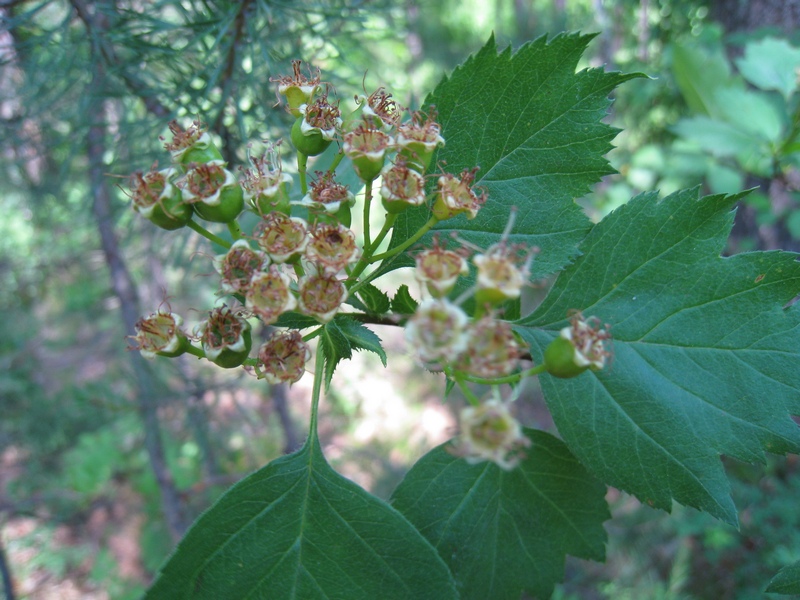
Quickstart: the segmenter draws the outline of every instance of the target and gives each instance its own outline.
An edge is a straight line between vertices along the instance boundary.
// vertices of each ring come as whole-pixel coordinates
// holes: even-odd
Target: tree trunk
[[[727,32],[752,31],[764,27],[776,27],[786,34],[792,34],[800,25],[800,0],[712,0],[711,5],[711,17],[721,23]]]
[[[106,101],[107,91],[103,59],[97,43],[98,30],[93,31],[93,16],[84,2],[73,0],[73,5],[86,26],[88,34],[92,41],[92,80],[87,89],[90,123],[86,141],[89,170],[90,188],[93,199],[92,210],[97,223],[103,253],[110,272],[112,290],[119,300],[126,333],[132,335],[140,313],[137,290],[121,254],[113,228],[111,200],[103,157],[106,153],[107,119]],[[158,405],[156,394],[157,386],[148,365],[138,352],[130,353],[137,389],[138,410],[143,423],[146,450],[161,494],[162,508],[171,537],[177,542],[186,530],[180,498],[169,471],[165,458],[157,409]]]

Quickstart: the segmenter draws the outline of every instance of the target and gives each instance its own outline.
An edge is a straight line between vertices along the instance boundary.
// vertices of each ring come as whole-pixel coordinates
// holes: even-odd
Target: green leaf
[[[369,313],[377,314],[383,314],[389,311],[390,307],[390,301],[387,294],[372,284],[366,284],[359,289],[358,294],[366,306]]]
[[[325,358],[325,374],[326,390],[330,383],[334,372],[340,360],[352,358],[352,351],[361,349],[371,351],[379,356],[384,366],[386,366],[387,358],[379,337],[364,325],[345,315],[337,315],[332,321],[325,325],[320,337]]]
[[[415,313],[419,303],[410,295],[408,286],[406,284],[402,284],[398,289],[391,301],[391,310],[396,313],[406,315],[410,315]]]
[[[675,43],[672,48],[672,67],[675,80],[688,105],[694,112],[713,117],[720,117],[722,108],[716,95],[719,90],[729,88],[737,87],[741,88],[741,81],[733,78],[731,74],[731,69],[722,46],[718,45],[712,48],[701,48],[694,45]]]
[[[576,66],[592,36],[569,34],[527,43],[513,53],[510,48],[499,53],[493,38],[476,54],[442,81],[424,103],[436,107],[446,145],[439,150],[434,162],[453,174],[479,166],[475,184],[487,191],[490,198],[473,221],[462,216],[439,223],[434,230],[446,235],[455,231],[462,238],[484,248],[498,241],[514,206],[518,211],[511,241],[542,249],[532,268],[534,278],[558,271],[576,255],[576,246],[586,234],[591,223],[574,200],[583,195],[604,176],[614,171],[603,157],[618,131],[602,122],[610,103],[608,95],[617,85],[635,76],[588,69],[575,73]],[[398,246],[417,232],[430,216],[428,207],[404,211],[395,222],[390,248]],[[397,259],[387,268],[397,268],[411,263]],[[433,233],[428,233],[422,241],[429,241]]]
[[[770,582],[766,590],[767,593],[787,594],[800,594],[800,560],[781,569]]]
[[[786,110],[784,106],[778,107],[767,94],[736,88],[718,90],[715,96],[719,100],[722,118],[743,131],[750,133],[757,139],[776,143],[780,138],[784,124]]]
[[[277,459],[233,487],[196,522],[163,568],[159,577],[146,596],[146,600],[201,600],[274,598],[303,600],[337,598],[373,600],[377,598],[405,600],[411,598],[436,600],[457,598],[451,575],[430,544],[397,511],[332,470],[323,457],[317,438],[313,438],[297,453]]]
[[[354,320],[343,315],[341,315],[333,321],[335,325],[341,331],[353,349],[362,349],[378,354],[385,368],[387,362],[387,356],[381,344],[381,339],[371,330],[362,324]]]
[[[314,318],[297,312],[290,312],[281,314],[274,326],[301,330],[313,327],[318,327],[322,324]]]
[[[395,508],[405,515],[436,548],[455,576],[462,599],[518,600],[524,590],[542,597],[549,597],[555,583],[563,579],[565,554],[602,561],[606,536],[602,523],[610,517],[605,500],[605,487],[582,467],[560,440],[545,432],[524,430],[533,445],[526,451],[527,457],[516,469],[505,471],[492,463],[472,465],[448,452],[445,446],[439,446],[416,463],[395,492],[392,501]]]
[[[640,195],[599,222],[581,246],[582,256],[562,273],[537,311],[517,323],[517,332],[530,343],[534,360],[540,360],[543,350],[565,324],[567,312],[575,308],[612,325],[614,359],[611,368],[565,380],[542,376],[541,386],[560,433],[572,452],[604,482],[632,493],[652,505],[669,510],[673,499],[735,524],[738,518],[718,455],[725,454],[743,461],[764,461],[764,450],[779,453],[800,451],[800,430],[788,414],[800,414],[800,306],[784,307],[800,289],[800,265],[795,254],[783,252],[756,252],[720,258],[733,221],[732,207],[741,196],[712,196],[697,200],[697,190],[687,190],[658,201],[656,193]]]
[[[748,156],[758,151],[760,140],[751,134],[725,122],[702,116],[681,119],[673,128],[678,135],[695,142],[704,150],[717,157]]]
[[[320,342],[323,346],[323,351],[325,359],[325,380],[326,390],[329,388],[333,374],[339,362],[344,359],[348,359],[352,357],[352,351],[350,343],[347,338],[333,320],[325,325],[320,336]]]
[[[771,38],[766,38],[759,41],[748,43],[745,48],[744,57],[736,61],[736,65],[741,73],[750,83],[764,90],[778,90],[787,101],[797,88],[797,71],[800,66],[800,49],[793,47],[786,40]]]
[[[717,157],[734,157],[744,171],[765,177],[770,177],[773,169],[771,148],[762,136],[744,130],[727,122],[711,119],[707,117],[700,116],[681,120],[674,126],[674,131],[688,140],[697,144],[699,148]]]

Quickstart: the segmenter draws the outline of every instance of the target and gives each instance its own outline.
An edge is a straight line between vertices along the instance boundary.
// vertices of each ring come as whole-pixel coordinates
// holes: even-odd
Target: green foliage
[[[414,466],[394,492],[392,499],[393,506],[407,517],[437,549],[452,571],[460,585],[461,598],[517,598],[524,590],[546,598],[562,576],[565,554],[596,560],[603,560],[606,535],[601,523],[610,517],[604,498],[606,488],[585,470],[561,441],[541,431],[529,430],[525,432],[532,443],[526,458],[517,469],[507,472],[492,464],[471,465],[442,446],[431,451]]]
[[[697,200],[697,191],[684,191],[659,201],[654,193],[638,197],[597,224],[580,247],[582,255],[560,275],[551,292],[534,314],[519,321],[517,330],[530,342],[537,358],[558,329],[569,309],[579,308],[613,324],[615,359],[611,371],[562,381],[542,379],[543,391],[560,432],[576,456],[602,479],[655,506],[669,510],[673,498],[735,524],[736,514],[718,456],[722,452],[744,461],[763,461],[763,451],[798,452],[800,437],[796,424],[788,417],[800,410],[797,400],[800,380],[793,365],[800,315],[797,308],[782,309],[795,295],[800,277],[800,265],[792,253],[745,254],[724,259],[719,257],[732,222],[731,209],[738,198],[715,196]]]
[[[784,567],[770,582],[765,592],[783,594],[800,594],[800,561]]]
[[[706,169],[711,191],[731,191],[736,182],[726,183],[713,175],[722,167],[769,179],[784,176],[800,166],[797,142],[800,101],[796,94],[798,87],[795,71],[800,65],[800,51],[784,40],[769,37],[758,41],[749,41],[744,48],[744,56],[736,61],[737,73],[731,67],[721,43],[705,47],[694,44],[675,45],[673,72],[688,105],[699,115],[682,119],[673,127],[676,134],[689,143],[688,148],[715,157]]]
[[[452,174],[479,165],[475,183],[487,191],[491,199],[472,221],[463,216],[442,223],[432,230],[440,234],[457,233],[459,237],[485,249],[499,240],[513,207],[519,208],[511,240],[541,249],[532,269],[535,278],[556,272],[576,256],[576,246],[590,228],[589,220],[573,200],[589,191],[590,186],[612,170],[603,156],[609,149],[616,130],[600,122],[609,105],[608,95],[615,86],[637,75],[623,75],[592,69],[575,73],[575,68],[592,36],[561,35],[548,42],[544,37],[522,47],[514,55],[509,48],[499,54],[494,39],[439,84],[425,102],[436,106],[446,143],[434,160]],[[396,247],[416,232],[428,218],[427,208],[406,211],[397,219],[390,247]]]
[[[274,461],[235,486],[201,518],[180,545],[158,580],[144,598],[153,600],[165,598],[182,599],[266,597],[289,598],[414,598],[438,600],[457,597],[451,575],[432,547],[398,512],[333,471],[324,459],[317,438],[311,437],[301,451]]]
[[[798,289],[800,266],[794,253],[772,252],[720,257],[733,222],[733,207],[744,195],[698,197],[697,189],[680,191],[660,201],[655,193],[640,195],[593,226],[573,201],[610,170],[604,156],[616,131],[602,123],[612,88],[633,77],[593,69],[574,72],[590,36],[564,35],[498,53],[494,39],[438,86],[427,100],[436,105],[446,144],[437,154],[440,168],[454,174],[481,166],[477,182],[490,198],[474,218],[431,219],[426,205],[386,219],[379,241],[365,244],[364,255],[348,271],[348,284],[362,292],[349,303],[364,314],[338,315],[305,337],[318,339],[310,433],[300,452],[277,460],[231,489],[198,521],[166,565],[147,598],[280,596],[285,597],[375,597],[447,597],[515,599],[524,591],[547,597],[562,577],[566,554],[603,560],[606,483],[628,491],[654,507],[670,510],[674,501],[700,509],[732,525],[738,521],[720,454],[750,462],[764,461],[765,451],[784,453],[800,450],[800,431],[789,415],[800,413],[796,362],[800,315],[796,306],[786,307]],[[561,271],[538,308],[512,321],[515,332],[527,343],[536,366],[501,377],[472,377],[460,363],[436,355],[448,377],[474,405],[486,408],[468,383],[519,385],[524,378],[545,372],[546,349],[555,338],[583,360],[572,379],[541,378],[542,392],[563,440],[529,429],[513,448],[531,444],[519,466],[467,442],[466,431],[454,447],[438,447],[415,465],[393,495],[394,510],[334,473],[324,460],[316,431],[322,383],[327,390],[336,367],[356,350],[370,350],[387,362],[380,340],[365,324],[390,309],[402,316],[420,312],[404,286],[392,300],[373,283],[380,274],[411,261],[403,251],[445,232],[480,248],[539,247],[532,279]],[[693,123],[710,147],[728,134],[713,119],[766,104],[746,91],[720,83],[717,93],[697,95],[708,115]],[[609,369],[576,336],[600,331],[585,323],[565,338],[562,330],[576,310],[611,325],[614,363]],[[512,416],[481,419],[462,423],[473,440],[496,440],[513,434]],[[444,305],[417,329],[457,331],[457,307]],[[738,132],[774,139],[777,129],[762,121]],[[277,322],[279,326],[311,327],[310,319],[288,315]],[[393,230],[389,251],[374,256],[387,230]],[[517,212],[511,233],[503,232],[514,208]],[[375,270],[359,281],[367,266],[378,262]],[[521,302],[505,318],[520,311]]]

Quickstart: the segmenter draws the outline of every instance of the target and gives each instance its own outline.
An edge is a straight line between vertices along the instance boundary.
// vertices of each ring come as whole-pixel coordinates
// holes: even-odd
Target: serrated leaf
[[[439,84],[424,104],[436,106],[446,145],[439,150],[433,164],[443,164],[446,171],[456,174],[479,165],[475,184],[489,192],[489,200],[473,221],[462,216],[441,223],[433,230],[445,235],[454,231],[462,238],[484,248],[498,241],[514,206],[518,209],[511,241],[542,249],[532,268],[534,278],[558,271],[576,255],[576,247],[591,225],[574,199],[585,194],[593,184],[614,171],[602,156],[611,149],[611,142],[617,131],[602,122],[610,103],[608,95],[617,85],[635,76],[590,69],[575,73],[576,66],[592,36],[569,34],[524,44],[513,54],[509,48],[499,54],[494,38]],[[390,247],[395,247],[414,235],[429,218],[428,207],[404,211],[395,223]],[[387,269],[407,265],[409,261],[395,260]],[[428,233],[422,243],[429,241],[433,233]]]
[[[765,90],[778,90],[787,101],[797,88],[797,70],[800,66],[800,49],[791,46],[786,40],[770,38],[748,43],[745,48],[744,57],[736,61],[737,67],[745,78],[754,85]]]
[[[314,437],[297,453],[276,460],[234,486],[196,522],[162,570],[158,579],[145,596],[145,600],[293,599],[302,600],[341,598],[368,600],[422,598],[433,600],[457,598],[451,575],[430,544],[397,511],[332,470],[321,453],[318,440]]]
[[[492,463],[472,465],[448,452],[445,446],[439,446],[415,464],[393,495],[392,502],[437,549],[454,574],[462,599],[518,600],[524,590],[545,598],[551,594],[555,583],[563,579],[565,554],[603,561],[606,536],[602,523],[610,517],[605,500],[605,487],[587,472],[560,440],[545,432],[524,430],[532,443],[525,460],[514,470],[504,471]]]
[[[800,429],[788,416],[800,413],[800,307],[782,308],[800,289],[800,265],[795,254],[783,252],[755,252],[724,258],[719,257],[733,221],[732,208],[740,196],[712,196],[697,200],[697,190],[686,190],[659,201],[656,194],[644,194],[607,216],[581,244],[582,256],[562,273],[537,311],[517,323],[516,330],[529,342],[536,361],[564,323],[567,313],[575,308],[612,325],[614,358],[611,368],[565,380],[543,376],[540,383],[561,436],[575,455],[606,483],[630,492],[654,506],[669,510],[673,499],[735,524],[737,517],[719,455],[724,454],[745,461],[764,461],[764,450],[779,453],[800,451]]]
[[[352,357],[352,349],[350,343],[347,338],[337,325],[335,321],[331,321],[325,325],[320,336],[320,342],[323,346],[323,352],[325,360],[325,382],[326,390],[329,388],[333,374],[340,361],[344,359],[348,359]]]
[[[387,364],[387,356],[382,346],[380,337],[367,327],[351,318],[341,315],[334,320],[334,324],[346,338],[353,349],[363,349],[374,353],[379,356],[385,368]]]
[[[379,356],[385,367],[387,358],[379,337],[364,325],[345,315],[339,314],[332,321],[326,324],[320,335],[320,342],[323,346],[323,351],[325,359],[325,376],[326,390],[330,385],[331,380],[340,360],[352,358],[352,351],[360,349],[371,351]]]
[[[387,294],[372,284],[366,284],[359,289],[358,294],[366,306],[368,312],[375,314],[383,314],[389,311],[390,307],[390,301]]]
[[[300,330],[314,327],[318,327],[322,324],[314,318],[297,312],[288,312],[280,315],[275,325],[277,327],[283,327]]]
[[[769,593],[786,594],[800,594],[800,560],[781,569],[773,578],[770,582],[765,592]]]
[[[410,295],[409,289],[406,284],[402,284],[398,289],[391,301],[391,310],[396,313],[406,315],[410,315],[415,313],[419,303]]]

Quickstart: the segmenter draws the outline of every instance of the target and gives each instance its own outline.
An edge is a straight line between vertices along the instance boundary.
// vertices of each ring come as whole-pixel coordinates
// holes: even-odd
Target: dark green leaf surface
[[[512,240],[541,248],[540,258],[532,266],[536,278],[556,271],[576,256],[576,247],[591,225],[573,199],[584,195],[603,176],[614,171],[602,156],[611,149],[616,130],[602,123],[610,102],[607,95],[620,83],[635,76],[592,70],[574,71],[592,36],[561,35],[548,42],[544,37],[525,45],[512,54],[510,48],[498,54],[494,39],[439,84],[424,104],[436,106],[446,143],[435,159],[448,172],[456,174],[479,165],[477,184],[488,192],[490,198],[473,221],[462,216],[440,223],[435,230],[445,234],[452,232],[484,248],[497,241],[508,221],[512,206],[518,209]],[[397,246],[413,234],[429,219],[428,207],[403,212],[395,223],[391,246]],[[403,267],[403,261],[395,261],[389,268]]]
[[[313,439],[299,452],[276,460],[233,487],[197,521],[162,570],[160,577],[146,596],[145,600],[300,600],[331,599],[354,600],[421,599],[440,600],[457,598],[451,575],[433,548],[397,511],[332,470],[321,454],[318,440]]]
[[[800,413],[800,307],[783,308],[800,290],[800,265],[795,254],[780,252],[754,252],[726,258],[719,257],[731,228],[736,197],[714,196],[697,200],[697,190],[687,190],[658,201],[655,193],[639,196],[598,223],[581,247],[582,256],[560,275],[550,293],[534,314],[518,322],[517,331],[530,343],[534,359],[539,361],[545,347],[563,325],[568,312],[575,308],[612,325],[614,358],[612,366],[598,373],[587,372],[569,381],[542,376],[543,391],[560,433],[572,452],[605,482],[632,493],[652,505],[669,510],[673,500],[704,510],[731,523],[738,521],[718,454],[725,454],[744,461],[763,461],[763,450],[779,453],[800,451],[800,429],[788,416]]]
[[[398,289],[391,301],[391,308],[393,312],[407,315],[412,314],[417,310],[418,303],[410,294],[408,286],[406,284],[402,284]]]
[[[322,344],[325,357],[325,373],[326,387],[330,385],[331,379],[339,361],[351,358],[353,350],[368,350],[378,355],[385,367],[387,358],[379,337],[367,327],[349,317],[340,314],[325,326],[320,336],[320,340]]]
[[[800,561],[782,568],[770,582],[765,591],[770,593],[785,594],[800,594]]]
[[[357,350],[366,350],[377,354],[385,367],[387,364],[387,356],[381,344],[381,339],[372,330],[360,323],[341,314],[334,322],[350,344],[351,348]]]
[[[387,294],[372,284],[368,284],[361,287],[358,293],[367,308],[367,311],[374,314],[383,314],[389,311],[390,307],[390,301]]]
[[[604,498],[606,488],[583,468],[560,440],[542,431],[525,430],[533,444],[527,451],[527,458],[513,471],[504,471],[492,463],[472,465],[448,452],[444,446],[437,447],[415,464],[393,495],[392,504],[410,520],[435,547],[453,572],[463,600],[518,600],[524,590],[545,598],[552,592],[554,584],[563,579],[565,554],[603,561],[606,535],[602,523],[610,517]]]

